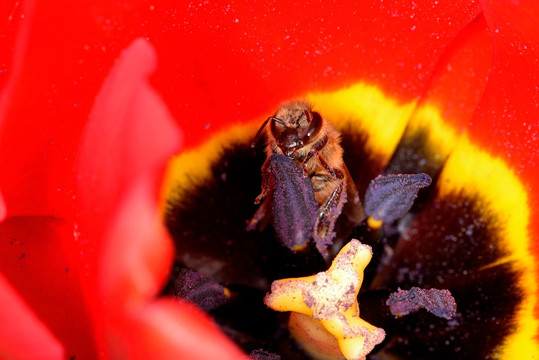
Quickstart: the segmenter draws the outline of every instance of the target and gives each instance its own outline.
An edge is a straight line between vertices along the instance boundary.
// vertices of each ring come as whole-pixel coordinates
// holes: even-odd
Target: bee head
[[[271,121],[269,135],[275,138],[278,146],[286,156],[291,157],[299,149],[303,147],[318,133],[322,126],[322,120],[319,114],[311,111],[310,105],[306,102],[292,102],[282,105],[274,116],[267,118],[256,135],[255,140],[259,137],[266,125]]]

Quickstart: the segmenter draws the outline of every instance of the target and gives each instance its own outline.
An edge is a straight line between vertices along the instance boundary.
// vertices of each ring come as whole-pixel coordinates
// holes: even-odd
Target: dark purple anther
[[[282,358],[279,355],[267,352],[263,350],[259,349],[260,350],[253,350],[250,354],[250,359],[255,360],[279,360]]]
[[[372,180],[367,189],[365,197],[365,213],[376,220],[380,220],[387,223],[390,223],[404,216],[410,209],[420,189],[431,184],[432,180],[429,175],[422,173],[418,174],[381,175]]]
[[[223,286],[211,278],[198,272],[190,270],[184,270],[179,275],[175,285],[175,297],[190,301],[192,302],[207,312],[209,312],[226,304],[229,299]]]
[[[456,313],[456,302],[449,290],[443,289],[422,289],[417,287],[413,287],[409,290],[400,290],[390,295],[386,303],[390,308],[391,313],[396,316],[399,315],[406,315],[423,308],[435,315],[450,320]]]
[[[274,184],[272,197],[273,217],[273,225],[277,236],[281,243],[293,250],[303,247],[313,236],[314,226],[318,213],[318,205],[314,197],[314,191],[310,179],[305,177],[301,168],[297,165],[289,158],[283,155],[276,154],[269,157],[269,170]]]

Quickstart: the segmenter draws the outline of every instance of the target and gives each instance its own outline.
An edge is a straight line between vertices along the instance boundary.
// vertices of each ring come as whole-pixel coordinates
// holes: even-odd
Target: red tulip
[[[539,195],[537,135],[539,131],[539,40],[535,25],[539,12],[539,4],[530,0],[515,2],[474,1],[309,3],[262,3],[198,2],[177,4],[167,0],[159,3],[102,1],[82,4],[31,0],[2,5],[0,80],[0,189],[3,200],[0,210],[0,296],[4,301],[0,316],[0,357],[18,359],[97,358],[142,358],[237,359],[242,353],[203,312],[184,302],[176,302],[159,296],[170,272],[174,249],[159,216],[160,189],[166,164],[174,152],[195,150],[208,138],[239,124],[257,124],[282,102],[292,97],[331,92],[361,84],[382,94],[387,103],[410,107],[398,114],[408,116],[412,127],[421,123],[423,111],[435,109],[442,122],[490,157],[502,160],[524,189],[525,207],[505,211],[522,213],[525,225],[519,231],[527,245],[517,252],[534,280],[539,274],[534,263],[537,252]],[[454,141],[440,153],[453,159]],[[386,145],[385,165],[397,142]],[[537,335],[537,321],[531,319],[528,332]],[[530,298],[537,312],[537,285]],[[404,121],[394,133],[404,134]]]

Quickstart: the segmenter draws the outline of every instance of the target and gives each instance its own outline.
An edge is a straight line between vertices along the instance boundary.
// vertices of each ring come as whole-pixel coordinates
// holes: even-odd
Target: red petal
[[[470,124],[470,129],[473,139],[495,155],[504,158],[528,185],[532,215],[532,233],[535,239],[539,233],[539,176],[539,149],[538,145],[539,133],[539,36],[537,30],[537,19],[539,15],[539,2],[532,0],[515,2],[505,1],[501,2],[491,1],[484,1],[483,5],[486,19],[494,39],[494,56],[490,77],[483,98],[475,115]],[[537,240],[534,245],[539,253],[539,249]]]
[[[134,307],[139,307],[158,294],[169,273],[173,255],[173,248],[162,222],[158,215],[157,205],[152,190],[153,183],[144,177],[136,184],[132,185],[131,192],[121,204],[117,212],[116,217],[111,219],[111,226],[105,236],[102,253],[98,260],[99,278],[99,296],[105,303],[108,315]]]
[[[74,226],[70,223],[53,218],[39,217],[9,218],[0,224],[0,270],[36,315],[47,326],[54,337],[60,341],[65,349],[66,356],[95,355],[93,339],[80,287],[77,265],[77,253],[74,241]],[[17,348],[18,344],[13,346],[14,354],[26,350]],[[0,321],[0,328],[11,323]],[[11,310],[9,306],[3,303],[3,308]]]
[[[64,350],[62,346],[46,326],[40,320],[24,302],[4,277],[0,273],[0,302],[2,306],[0,309],[0,341],[0,357],[6,359],[50,360],[59,359],[64,359]]]
[[[539,36],[537,30],[536,21],[539,15],[539,3],[531,0],[515,3],[505,2],[501,3],[484,1],[485,15],[494,40],[494,57],[491,72],[485,93],[477,113],[470,125],[475,138],[487,148],[493,148],[500,155],[510,158],[519,172],[534,169],[537,163],[533,160],[539,158],[539,149],[535,140],[539,126],[537,120],[539,116]]]
[[[118,334],[123,337],[124,353],[131,359],[147,359],[150,354],[152,358],[161,359],[176,359],[205,360],[209,359],[238,360],[246,357],[212,322],[208,317],[199,310],[187,303],[180,303],[170,300],[162,300],[153,303],[132,314],[131,321],[124,324],[124,330]],[[121,346],[122,342],[115,343]]]
[[[487,25],[483,16],[479,16],[459,33],[442,55],[433,73],[431,81],[422,99],[421,105],[431,105],[436,107],[445,121],[452,123],[456,129],[463,129],[467,126],[483,94],[490,72],[492,53],[492,40]]]
[[[428,81],[439,56],[450,41],[462,28],[479,14],[479,5],[462,1],[457,3],[440,1],[435,3],[417,2],[373,2],[317,3],[263,2],[255,4],[203,3],[198,6],[189,6],[176,33],[171,29],[163,43],[159,42],[159,49],[168,48],[168,61],[156,74],[156,83],[159,88],[173,88],[175,93],[165,92],[165,99],[178,104],[171,108],[188,134],[204,134],[220,128],[224,124],[266,115],[285,99],[319,89],[342,87],[361,80],[381,86],[390,95],[409,99],[417,97]],[[199,136],[186,138],[186,146],[190,147],[203,139]],[[166,76],[175,65],[178,69],[178,76],[172,79]]]
[[[7,214],[7,211],[5,203],[4,198],[1,191],[0,192],[0,222],[2,222],[5,218]]]

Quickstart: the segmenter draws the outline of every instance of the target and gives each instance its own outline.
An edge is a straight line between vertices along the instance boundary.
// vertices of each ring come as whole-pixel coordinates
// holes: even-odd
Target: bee
[[[308,101],[290,101],[282,105],[275,114],[264,121],[255,137],[255,142],[264,132],[266,139],[266,160],[262,167],[263,178],[270,178],[268,162],[271,156],[275,154],[280,154],[292,159],[295,164],[301,168],[304,177],[309,178],[313,188],[315,198],[319,208],[313,231],[313,237],[319,251],[323,254],[327,253],[327,248],[332,242],[335,235],[334,229],[336,221],[342,211],[353,224],[359,224],[364,219],[364,214],[355,184],[343,160],[343,152],[340,134],[334,127],[317,112],[312,110],[312,106]],[[261,192],[255,200],[255,204],[262,204],[248,224],[248,229],[263,228],[268,222],[268,218],[272,216],[272,204],[265,200],[272,191],[271,182],[263,181]],[[292,223],[295,219],[289,219]]]

